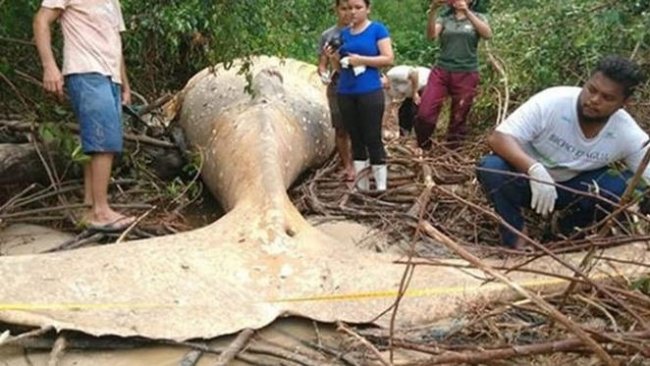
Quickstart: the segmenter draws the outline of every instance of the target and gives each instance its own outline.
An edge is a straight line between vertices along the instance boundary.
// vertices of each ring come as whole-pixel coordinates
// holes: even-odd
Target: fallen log
[[[20,144],[0,144],[0,184],[14,184],[38,182],[43,183],[48,182],[48,178],[33,144],[28,143]],[[144,135],[138,135],[127,132],[124,137],[127,147],[139,146],[136,149],[156,176],[163,180],[170,180],[182,174],[182,169],[186,164],[186,159],[175,143],[157,139]],[[36,125],[28,122],[18,121],[0,121],[0,126],[17,132],[31,132]],[[55,148],[48,151],[53,155],[57,170],[61,168],[65,162],[63,158]],[[79,125],[72,123],[67,123],[60,126],[75,134],[79,134]],[[174,139],[182,139],[182,136],[174,136]],[[171,133],[177,133],[171,129]]]
[[[19,183],[34,182],[48,182],[47,174],[33,144],[26,143],[24,144],[0,144],[0,185],[6,185]]]

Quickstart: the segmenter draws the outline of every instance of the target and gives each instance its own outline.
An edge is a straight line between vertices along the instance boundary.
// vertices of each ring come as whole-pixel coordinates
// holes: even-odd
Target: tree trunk
[[[22,133],[31,131],[33,127],[31,123],[18,120],[12,121],[0,120],[0,184],[43,182],[47,182],[48,178],[34,146],[28,143],[23,144],[15,143],[18,135]],[[177,127],[170,129],[169,134],[173,142],[160,140],[144,135],[137,135],[127,132],[124,136],[125,146],[129,149],[135,149],[145,156],[145,160],[149,162],[149,169],[162,180],[171,180],[183,173],[183,167],[188,162],[180,150],[184,149],[184,136],[182,130]],[[62,127],[78,135],[80,129],[76,123],[66,123]],[[12,132],[18,132],[10,136],[2,135],[2,127]],[[62,164],[66,161],[59,156],[56,164]]]
[[[0,144],[0,185],[28,182],[42,182],[47,181],[47,174],[40,160],[35,147],[31,144]]]

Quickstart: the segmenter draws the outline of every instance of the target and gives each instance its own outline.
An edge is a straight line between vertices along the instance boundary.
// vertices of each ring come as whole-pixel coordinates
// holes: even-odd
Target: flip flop
[[[125,230],[135,221],[135,217],[130,217],[124,216],[110,223],[104,224],[103,225],[97,224],[89,223],[87,229],[94,232],[107,233],[116,233],[121,232]]]

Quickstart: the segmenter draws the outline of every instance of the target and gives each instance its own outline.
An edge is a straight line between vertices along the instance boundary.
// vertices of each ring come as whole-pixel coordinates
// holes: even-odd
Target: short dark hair
[[[624,89],[624,94],[626,98],[631,96],[634,92],[638,85],[644,82],[645,78],[640,66],[634,62],[626,58],[614,55],[609,55],[600,60],[592,74],[599,72],[608,78],[620,84]]]
[[[337,5],[338,7],[343,0],[336,0],[335,3],[336,7]],[[364,0],[365,3],[369,8],[370,4],[370,0]],[[348,0],[344,0],[346,1]]]

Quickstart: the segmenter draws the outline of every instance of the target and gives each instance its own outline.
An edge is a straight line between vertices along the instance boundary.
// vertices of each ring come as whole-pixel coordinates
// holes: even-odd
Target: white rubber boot
[[[363,161],[359,161],[355,160],[353,163],[354,168],[357,179],[357,188],[363,191],[367,191],[370,189],[370,185],[369,178],[367,172],[363,173],[362,177],[361,172],[369,166],[369,161],[365,160]]]
[[[372,170],[375,181],[376,191],[385,191],[387,187],[387,165],[372,165]]]

